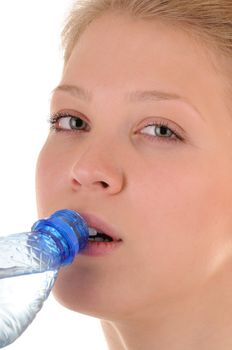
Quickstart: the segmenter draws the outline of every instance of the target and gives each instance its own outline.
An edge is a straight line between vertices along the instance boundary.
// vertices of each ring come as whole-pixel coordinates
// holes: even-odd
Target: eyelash
[[[178,131],[177,131],[172,127],[170,127],[168,121],[164,122],[158,121],[160,122],[155,122],[145,125],[143,129],[146,128],[154,126],[155,127],[164,128],[170,131],[172,135],[169,137],[164,137],[155,135],[151,135],[143,133],[142,133],[145,137],[149,138],[153,142],[162,142],[170,143],[171,142],[183,142],[185,141],[183,137],[180,135]],[[172,137],[173,135],[174,137],[174,138]]]
[[[143,129],[146,128],[154,126],[154,127],[165,128],[171,131],[171,137],[165,137],[154,135],[150,135],[145,133],[141,133],[146,137],[148,138],[153,142],[164,142],[168,143],[173,142],[184,142],[185,140],[173,127],[169,127],[169,123],[167,122],[168,121],[164,122],[158,121],[160,122],[153,122],[144,126]],[[82,129],[78,130],[79,129],[63,129],[56,125],[62,118],[68,118],[77,120],[78,119],[82,121],[83,123],[87,124],[87,122],[80,117],[72,115],[68,113],[57,113],[49,117],[50,130],[56,132],[76,132],[89,131],[89,128]],[[174,134],[174,138],[172,137]]]
[[[79,129],[63,129],[56,125],[59,121],[59,120],[67,118],[78,120],[78,119],[82,121],[83,123],[87,124],[87,122],[80,116],[76,116],[72,115],[69,113],[57,113],[51,116],[50,116],[48,121],[50,125],[50,129],[51,131],[60,132],[72,132],[85,131],[89,131],[84,129],[77,130]]]

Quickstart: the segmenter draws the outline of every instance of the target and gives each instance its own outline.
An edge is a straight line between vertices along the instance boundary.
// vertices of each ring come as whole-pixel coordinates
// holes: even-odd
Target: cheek
[[[189,231],[199,229],[202,225],[206,228],[207,223],[214,225],[217,215],[224,212],[226,204],[228,207],[228,189],[225,171],[220,169],[225,169],[225,165],[218,164],[219,171],[215,170],[215,160],[210,158],[207,160],[199,157],[195,161],[190,157],[185,159],[157,163],[153,168],[147,169],[143,168],[143,172],[135,174],[130,190],[130,204],[133,208],[144,215],[137,216],[137,218],[142,217],[142,221],[152,227],[166,227],[168,231],[183,227]]]
[[[67,186],[68,181],[69,165],[69,160],[67,156],[63,157],[61,152],[49,142],[49,139],[45,144],[40,153],[37,161],[36,172],[36,190],[37,204],[38,212],[40,216],[44,216],[48,215],[52,211],[57,209],[57,200],[62,199],[63,188]]]
[[[131,219],[132,224],[129,230],[136,232],[137,238],[143,245],[143,250],[131,240],[136,256],[140,256],[141,262],[146,262],[147,266],[152,266],[153,274],[157,277],[153,280],[165,281],[172,291],[184,284],[189,287],[198,281],[202,281],[217,267],[216,260],[226,243],[225,236],[222,231],[225,218],[226,197],[228,197],[226,183],[222,181],[223,173],[215,173],[213,163],[195,164],[195,167],[189,165],[185,162],[184,166],[176,163],[175,167],[162,167],[162,171],[158,170],[149,173],[145,171],[139,186],[134,186],[134,194],[131,187],[130,202],[129,206],[132,214]],[[139,182],[135,178],[134,184]]]

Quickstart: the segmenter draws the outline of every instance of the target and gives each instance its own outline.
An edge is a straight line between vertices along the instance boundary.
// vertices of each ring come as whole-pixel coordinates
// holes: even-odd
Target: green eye
[[[144,127],[140,132],[149,138],[153,141],[168,142],[179,141],[183,141],[183,138],[174,130],[169,127],[169,125],[161,122],[156,122],[158,123],[153,123],[148,125]]]
[[[89,130],[89,126],[88,125],[82,118],[74,116],[67,114],[58,114],[54,116],[52,116],[50,121],[51,127],[53,130],[58,131],[69,131],[67,130],[74,131],[87,131]]]
[[[86,124],[82,119],[74,117],[67,117],[66,120],[67,118],[67,123],[68,123],[71,129],[81,129],[81,130],[86,128]]]
[[[165,126],[153,125],[143,128],[148,131],[147,132],[148,134],[161,137],[170,137],[174,134],[171,129],[170,129]]]

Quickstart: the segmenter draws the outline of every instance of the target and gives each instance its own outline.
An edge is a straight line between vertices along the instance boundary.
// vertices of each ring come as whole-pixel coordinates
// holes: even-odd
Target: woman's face
[[[204,49],[185,33],[157,22],[134,20],[123,16],[108,14],[91,23],[78,41],[66,66],[59,87],[54,92],[51,103],[51,115],[59,113],[60,119],[52,121],[56,131],[52,129],[38,159],[37,174],[37,195],[39,216],[46,216],[60,208],[71,208],[83,214],[93,227],[96,218],[113,228],[116,237],[122,240],[113,250],[107,245],[100,254],[79,255],[71,266],[62,269],[54,289],[57,299],[71,309],[103,318],[118,319],[155,312],[187,298],[208,283],[225,264],[231,263],[232,211],[232,121],[226,99],[226,80],[213,65],[213,55],[209,56]]]

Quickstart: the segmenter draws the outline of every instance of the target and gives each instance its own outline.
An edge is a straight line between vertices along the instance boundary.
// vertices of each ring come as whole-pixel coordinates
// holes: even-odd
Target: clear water
[[[41,273],[30,274],[19,276],[0,279],[0,348],[4,347],[11,343],[18,338],[33,320],[47,298],[53,286],[57,276],[58,270],[53,271],[49,271]]]
[[[34,231],[25,233],[16,234],[5,237],[0,237],[0,246],[1,250],[0,259],[0,348],[7,346],[19,337],[33,320],[42,307],[44,302],[47,298],[54,284],[60,267],[66,264],[70,264],[79,250],[84,248],[88,240],[88,227],[79,214],[69,210],[60,210],[47,219],[40,220],[33,225]]]

